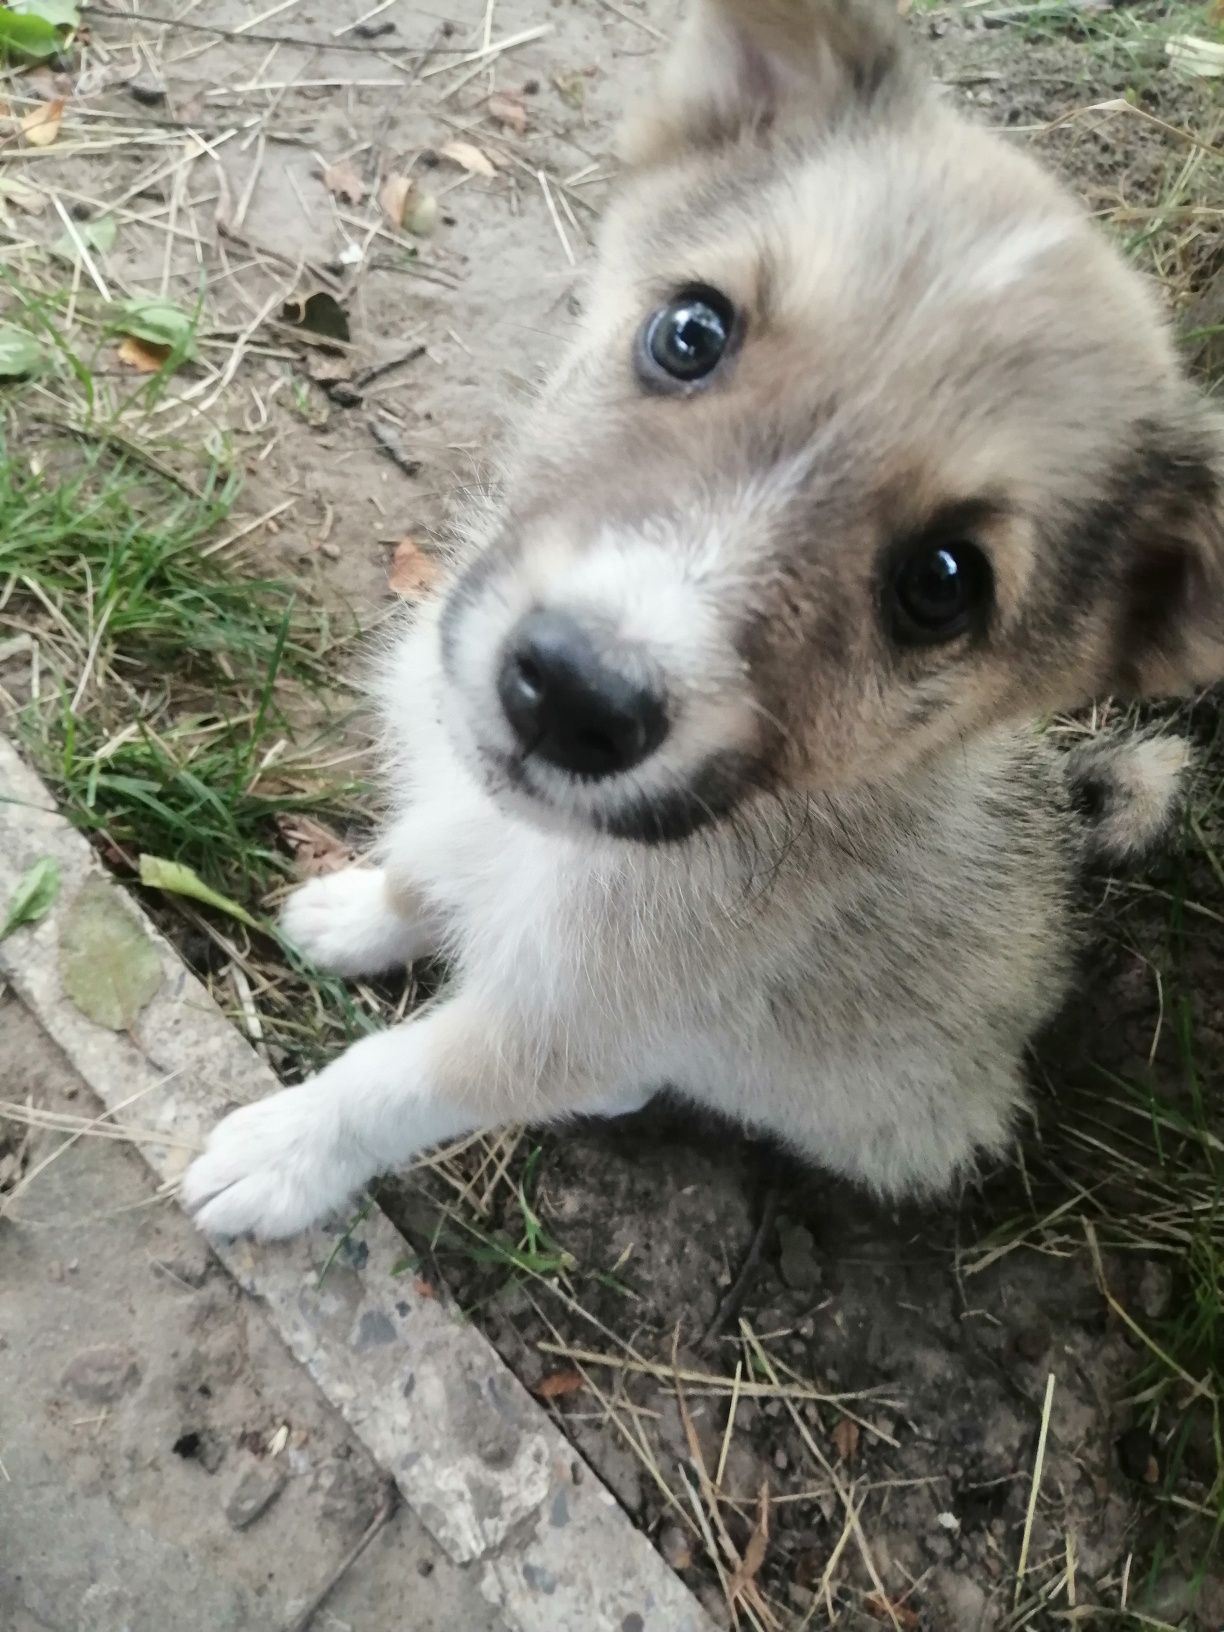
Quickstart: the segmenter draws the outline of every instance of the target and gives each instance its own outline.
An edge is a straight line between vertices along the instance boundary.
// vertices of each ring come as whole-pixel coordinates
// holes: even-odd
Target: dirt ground
[[[1145,1132],[1116,1083],[1144,1071],[1169,1105],[1219,1086],[1224,1049],[1218,994],[1221,875],[1173,856],[1145,875],[1091,886],[1101,929],[1079,1000],[1033,1064],[1039,1110],[1020,1168],[989,1176],[954,1206],[894,1213],[665,1102],[621,1125],[574,1129],[519,1143],[475,1214],[485,1245],[453,1219],[453,1193],[426,1179],[389,1186],[386,1200],[422,1263],[481,1323],[518,1373],[552,1400],[573,1440],[722,1622],[736,1560],[754,1559],[760,1598],[740,1610],[748,1625],[986,1631],[1007,1626],[1224,1626],[1224,1578],[1206,1558],[1216,1451],[1207,1406],[1155,1389],[1142,1330],[1165,1321],[1182,1290],[1161,1225],[1178,1168],[1099,1193],[1098,1142],[1124,1146],[1140,1171]],[[125,199],[104,271],[124,290],[206,291],[203,401],[246,484],[246,559],[295,574],[305,592],[375,625],[387,610],[390,553],[406,535],[428,549],[466,485],[483,480],[501,419],[554,359],[572,317],[619,114],[646,77],[675,10],[668,0],[447,0],[444,13],[405,2],[378,13],[394,35],[335,34],[369,7],[315,0],[274,8],[205,0],[188,14],[198,33],[92,15],[98,87],[88,105],[135,137],[92,147],[86,118],[36,162],[80,220]],[[1153,119],[1179,127],[1198,90],[1162,71],[1163,58],[1089,52],[1074,32],[1018,33],[977,10],[914,18],[948,91],[1040,147],[1098,210],[1144,217],[1185,155]],[[353,337],[340,382],[316,383],[334,362],[302,341],[289,301],[323,290],[342,297]],[[440,207],[432,236],[393,231],[370,201],[390,175],[410,176]],[[1186,293],[1206,288],[1224,260],[1219,233],[1190,244]],[[1131,92],[1138,107],[1051,121]],[[350,201],[325,186],[321,164],[345,165]],[[1202,741],[1215,738],[1215,711],[1203,703],[1189,722]],[[263,34],[332,41],[312,51],[270,42]],[[529,1243],[511,1262],[486,1240]],[[1176,994],[1152,975],[1176,967]],[[362,369],[395,365],[362,386]]]

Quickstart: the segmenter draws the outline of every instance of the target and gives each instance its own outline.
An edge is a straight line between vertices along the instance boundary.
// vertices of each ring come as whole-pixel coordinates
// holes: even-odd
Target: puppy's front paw
[[[279,920],[284,938],[321,970],[347,977],[375,974],[412,961],[430,948],[422,944],[422,929],[395,911],[389,900],[384,872],[375,868],[353,867],[305,883],[287,899]]]
[[[181,1187],[182,1200],[206,1233],[224,1238],[250,1233],[261,1239],[279,1239],[300,1233],[341,1207],[367,1175],[349,1170],[338,1147],[335,1112],[309,1084],[275,1093],[228,1115],[213,1129],[204,1153],[187,1168]]]

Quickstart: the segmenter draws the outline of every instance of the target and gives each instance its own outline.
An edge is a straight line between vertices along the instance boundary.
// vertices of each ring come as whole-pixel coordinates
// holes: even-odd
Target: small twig
[[[77,225],[63,205],[58,195],[53,192],[50,195],[52,203],[64,224],[69,238],[90,276],[102,300],[109,302],[111,298],[109,289]]]
[[[427,79],[451,69],[485,61],[524,44],[530,43],[552,32],[553,24],[546,23],[526,29],[460,56],[453,62],[438,65],[423,72],[419,78]]]
[[[694,1393],[738,1394],[743,1399],[780,1399],[831,1405],[879,1397],[879,1391],[870,1389],[836,1394],[824,1393],[805,1385],[790,1386],[780,1383],[775,1374],[770,1381],[747,1380],[688,1370],[676,1371],[674,1367],[641,1359],[605,1354],[574,1346],[539,1341],[536,1346],[540,1351],[568,1359],[577,1364],[596,1366],[652,1377],[668,1384],[678,1379]]]
[[[560,217],[545,173],[542,169],[537,171],[537,179],[542,191],[549,214],[570,268],[576,266],[576,258]]]
[[[340,407],[351,408],[361,404],[365,390],[378,379],[398,368],[414,361],[426,353],[427,346],[419,343],[402,354],[384,362],[372,365],[360,371],[351,380],[339,379],[324,384],[323,389],[328,398]]]
[[[1047,1380],[1040,1431],[1037,1446],[1017,1571],[1013,1604],[1015,1608],[1019,1605],[1026,1571],[1037,1502],[1040,1489],[1056,1379],[1052,1371]]]
[[[370,433],[380,450],[404,474],[411,477],[419,475],[421,468],[421,462],[405,453],[397,435],[377,418],[371,417],[367,422]]]
[[[376,4],[357,18],[338,27],[331,34],[331,40],[335,41],[347,33],[365,29],[372,20],[396,4],[399,0],[379,0]],[[363,38],[369,39],[369,34],[363,34]]]
[[[117,22],[144,23],[173,30],[206,34],[238,44],[247,43],[272,45],[316,51],[321,49],[373,54],[370,43],[351,42],[333,38],[314,39],[197,22],[165,15],[133,11],[120,11],[107,6],[84,4],[77,7],[81,15],[95,19]],[[467,54],[469,47],[429,45],[411,46],[406,44],[397,48],[415,54],[458,56]]]
[[[360,371],[352,383],[360,390],[364,390],[376,380],[398,368],[417,360],[426,353],[428,348],[425,344],[416,344],[402,354],[377,364],[372,365]]]
[[[381,1504],[369,1526],[297,1617],[286,1627],[286,1632],[307,1632],[317,1613],[331,1593],[393,1516],[398,1505],[398,1491],[393,1481],[388,1479],[385,1485]]]
[[[699,1340],[698,1349],[705,1349],[739,1315],[761,1258],[766,1243],[776,1221],[781,1195],[778,1185],[771,1185],[764,1196],[761,1216],[736,1278],[720,1303],[713,1318]]]

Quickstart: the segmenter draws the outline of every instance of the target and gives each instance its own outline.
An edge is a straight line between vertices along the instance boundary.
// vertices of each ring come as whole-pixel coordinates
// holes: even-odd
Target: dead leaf
[[[388,586],[392,593],[408,599],[415,599],[428,592],[436,580],[439,569],[436,559],[422,551],[410,535],[405,535],[395,547],[388,574]]]
[[[157,344],[128,335],[122,338],[117,348],[118,359],[126,365],[142,373],[155,374],[159,372],[171,354],[173,347],[167,344]]]
[[[65,104],[65,98],[58,98],[32,110],[21,119],[20,128],[25,140],[33,146],[44,147],[52,145],[59,137]]]
[[[277,818],[277,826],[282,838],[294,857],[298,874],[304,878],[322,877],[342,870],[355,861],[355,853],[349,845],[328,827],[310,816],[283,814]]]
[[[418,1296],[428,1300],[434,1300],[437,1296],[436,1288],[431,1282],[422,1277],[417,1277],[413,1283],[414,1289]]]
[[[734,1604],[754,1583],[765,1561],[769,1539],[769,1486],[763,1483],[759,1495],[757,1520],[744,1552],[743,1559],[732,1578],[727,1591],[729,1600]]]
[[[521,135],[527,130],[529,119],[527,108],[522,98],[508,93],[498,92],[490,96],[487,105],[489,113],[497,123]]]
[[[322,172],[322,179],[327,190],[335,197],[354,206],[360,205],[366,197],[366,186],[351,163],[341,162],[333,165],[324,165]]]
[[[391,224],[397,228],[402,227],[409,199],[414,189],[414,184],[408,176],[394,172],[384,179],[377,198],[384,214]]]
[[[835,1425],[830,1436],[838,1456],[844,1461],[848,1463],[853,1461],[857,1452],[860,1438],[859,1425],[849,1418],[842,1418]]]
[[[468,142],[456,140],[448,143],[438,149],[439,156],[448,159],[470,173],[489,178],[496,176],[496,168],[489,156],[480,148]]]
[[[889,1601],[877,1593],[871,1593],[864,1600],[864,1608],[875,1619],[899,1626],[903,1632],[916,1632],[920,1625],[919,1616],[914,1610],[903,1604]]]
[[[580,1372],[571,1369],[547,1374],[532,1391],[536,1397],[546,1402],[571,1396],[583,1390],[585,1382]]]
[[[1172,67],[1187,75],[1202,78],[1224,78],[1224,43],[1192,36],[1181,35],[1170,38],[1165,45],[1165,52]]]

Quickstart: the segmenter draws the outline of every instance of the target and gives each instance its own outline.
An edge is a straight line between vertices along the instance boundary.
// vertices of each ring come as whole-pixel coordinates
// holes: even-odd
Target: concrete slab
[[[126,1145],[86,1137],[50,1164],[0,1229],[0,1622],[7,1632],[163,1632],[270,1632],[287,1627],[343,1560],[384,1505],[383,1471],[289,1356],[256,1303],[242,1295],[169,1198],[159,1198],[144,1164]],[[485,1600],[477,1573],[454,1564],[402,1504],[329,1595],[313,1623],[322,1632],[386,1632],[409,1619],[415,1632],[506,1632],[503,1617]],[[0,999],[0,1093],[38,1106],[89,1116],[92,1096],[25,1007],[11,995]],[[65,1136],[41,1134],[29,1154],[31,1166],[50,1154]]]
[[[236,1242],[219,1253],[241,1288],[262,1300],[269,1322],[376,1462],[390,1473],[414,1513],[452,1565],[467,1566],[511,1632],[709,1632],[708,1617],[478,1332],[439,1300],[421,1297],[394,1269],[404,1245],[386,1218],[374,1211],[334,1254],[337,1232],[318,1231],[297,1242],[260,1248]],[[131,899],[115,886],[114,903],[157,951],[162,983],[127,1033],[109,1030],[84,1016],[62,991],[59,936],[79,892],[101,873],[89,846],[68,825],[11,745],[0,739],[0,901],[7,900],[28,867],[48,855],[60,862],[64,886],[46,919],[0,942],[0,976],[8,981],[102,1104],[148,1131],[139,1148],[158,1179],[173,1183],[224,1107],[272,1092],[276,1081]],[[71,1321],[72,1341],[88,1330]]]

